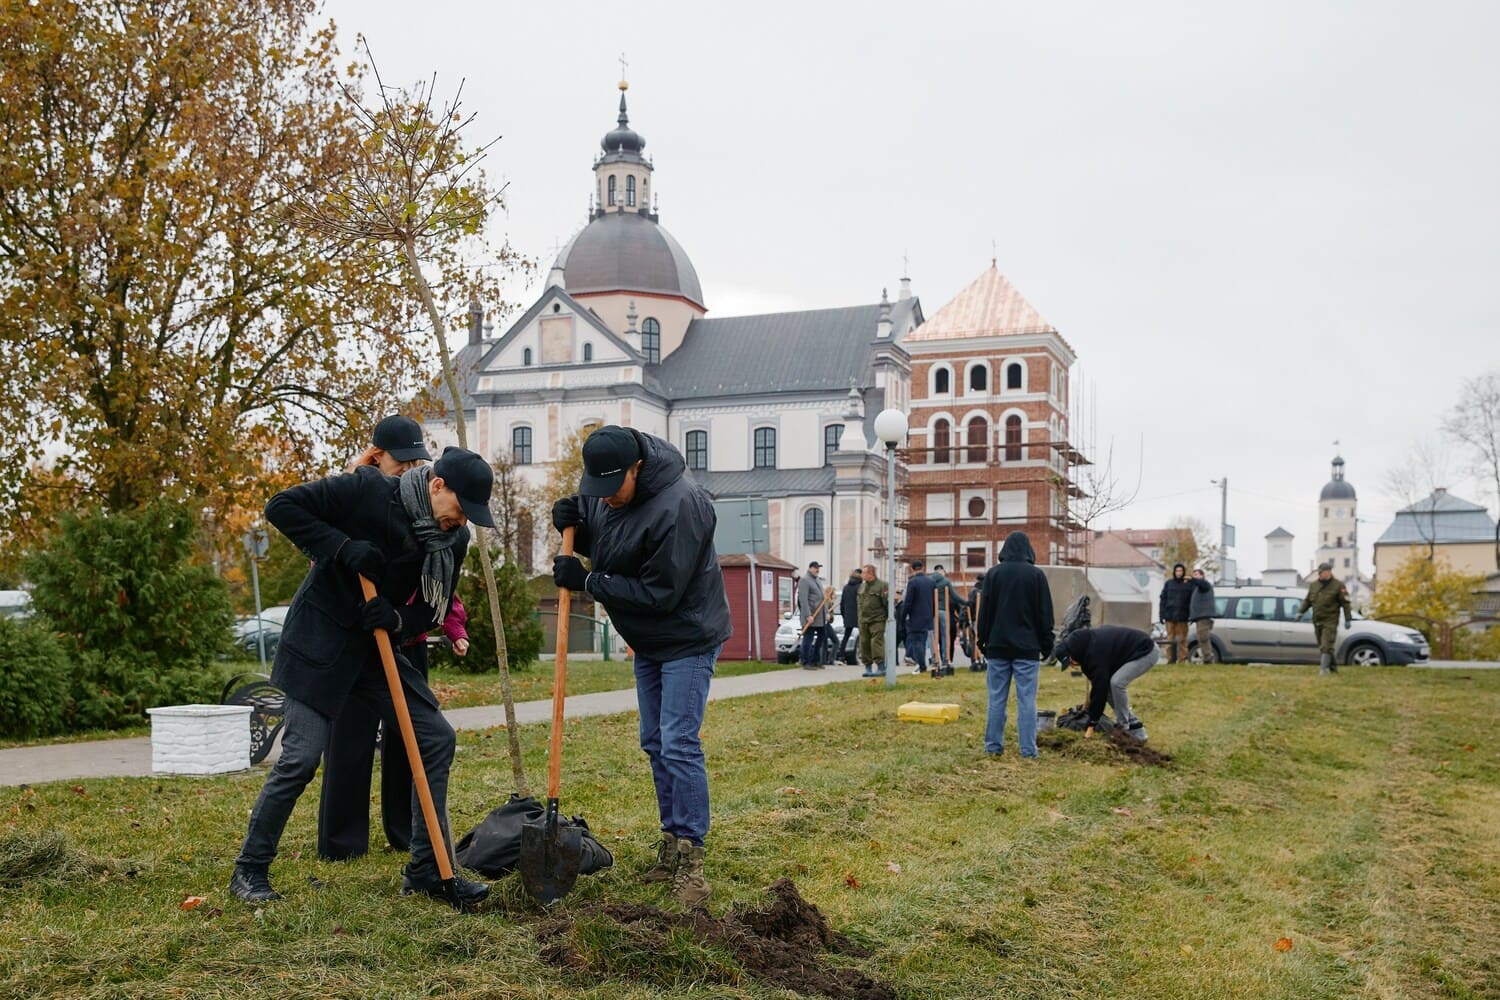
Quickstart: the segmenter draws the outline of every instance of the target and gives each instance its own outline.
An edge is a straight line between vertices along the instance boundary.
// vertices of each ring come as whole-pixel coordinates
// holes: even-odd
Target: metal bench
[[[284,723],[285,711],[285,694],[271,683],[267,676],[257,673],[244,673],[233,678],[226,684],[220,701],[224,704],[247,705],[251,707],[250,724],[251,747],[250,752],[250,764],[257,764],[265,759]]]

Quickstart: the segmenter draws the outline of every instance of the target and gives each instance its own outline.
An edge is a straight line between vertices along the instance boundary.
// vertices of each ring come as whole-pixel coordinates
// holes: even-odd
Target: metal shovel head
[[[575,885],[580,872],[582,857],[582,830],[577,826],[561,824],[558,819],[557,799],[549,799],[544,819],[523,823],[518,864],[524,887],[529,895],[544,905],[551,905],[564,897]]]

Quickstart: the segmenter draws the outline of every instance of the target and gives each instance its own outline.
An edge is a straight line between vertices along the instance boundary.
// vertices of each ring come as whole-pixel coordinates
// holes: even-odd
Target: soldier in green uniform
[[[864,666],[863,677],[879,676],[884,671],[885,645],[884,636],[888,615],[888,583],[877,579],[874,565],[867,564],[862,569],[863,579],[857,594],[858,624],[858,655]]]
[[[1324,562],[1318,566],[1317,579],[1313,581],[1299,609],[1299,616],[1310,608],[1320,651],[1320,676],[1336,672],[1334,658],[1338,619],[1341,608],[1346,629],[1352,625],[1351,606],[1347,588],[1332,575],[1333,566],[1331,562]]]

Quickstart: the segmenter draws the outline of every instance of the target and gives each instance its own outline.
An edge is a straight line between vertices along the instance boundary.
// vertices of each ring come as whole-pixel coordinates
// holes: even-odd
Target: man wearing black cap
[[[267,503],[265,518],[314,560],[311,570],[293,599],[278,647],[271,681],[286,694],[282,750],[256,802],[230,884],[230,892],[243,901],[255,903],[281,898],[270,885],[269,869],[296,801],[317,770],[334,718],[351,699],[376,708],[392,733],[396,728],[392,702],[371,632],[386,629],[394,642],[442,622],[468,541],[467,520],[493,527],[488,505],[494,474],[475,452],[449,447],[434,465],[410,469],[397,480],[369,467],[284,490]],[[398,654],[397,663],[422,761],[447,844],[446,791],[456,738],[425,680]],[[402,894],[423,893],[445,899],[428,831],[414,795],[411,861],[403,870]],[[470,909],[486,897],[489,886],[456,878],[455,904]],[[358,576],[375,582],[378,596],[364,602]]]
[[[826,594],[819,572],[821,568],[821,563],[815,560],[809,563],[807,570],[798,583],[797,596],[798,614],[802,629],[800,641],[799,661],[804,670],[823,670],[825,629],[828,619]]]
[[[374,465],[386,476],[398,476],[422,461],[431,461],[432,457],[425,446],[423,430],[418,422],[408,417],[396,414],[384,418],[377,423],[372,434],[372,444],[351,463],[347,471],[352,472],[360,465]]]
[[[590,593],[606,609],[615,627],[632,650],[640,716],[640,744],[650,760],[662,831],[656,865],[643,876],[647,882],[670,882],[676,899],[686,907],[701,905],[711,893],[704,874],[704,839],[710,824],[708,773],[699,736],[716,659],[731,630],[729,607],[713,542],[716,518],[710,497],[684,476],[685,462],[680,452],[665,439],[611,424],[594,431],[582,446],[583,471],[578,495],[557,500],[551,512],[557,530],[575,527],[575,551],[592,559],[591,572],[575,556],[558,556],[553,564],[556,585]]]

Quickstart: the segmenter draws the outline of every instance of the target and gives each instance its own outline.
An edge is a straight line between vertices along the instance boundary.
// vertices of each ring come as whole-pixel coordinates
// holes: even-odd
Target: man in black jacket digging
[[[351,699],[378,711],[391,733],[397,732],[393,703],[371,632],[383,628],[394,640],[433,628],[445,614],[470,520],[492,527],[488,504],[494,474],[479,455],[459,448],[448,448],[434,465],[408,470],[399,479],[383,475],[373,466],[288,489],[274,496],[265,509],[266,518],[314,562],[292,601],[277,650],[271,681],[286,694],[282,750],[255,804],[229,887],[240,900],[257,903],[281,898],[269,881],[269,869],[296,801],[317,770],[335,718]],[[456,739],[426,681],[398,654],[397,665],[424,769],[448,848],[453,846],[446,827],[446,790]],[[414,794],[411,862],[403,870],[402,894],[426,893],[468,909],[487,897],[489,886],[455,877],[453,897],[445,895],[428,830]],[[358,576],[372,580],[379,592],[370,601],[363,600]]]
[[[645,882],[671,882],[675,898],[687,908],[704,903],[711,891],[704,874],[704,839],[710,824],[708,773],[699,736],[716,659],[731,630],[729,607],[713,542],[716,518],[710,497],[685,477],[685,459],[668,441],[612,424],[592,432],[582,448],[584,471],[577,495],[556,501],[551,514],[558,531],[575,526],[575,551],[592,559],[591,572],[574,556],[558,556],[553,564],[556,585],[589,593],[604,606],[614,626],[633,651],[640,720],[640,745],[650,759],[662,830],[657,862],[644,876]]]
[[[1101,626],[1093,628],[1081,628],[1071,633],[1065,641],[1066,655],[1058,658],[1080,669],[1089,680],[1088,725],[1085,735],[1091,735],[1101,719],[1107,701],[1113,706],[1116,724],[1125,727],[1129,735],[1141,741],[1147,740],[1147,734],[1140,720],[1130,710],[1127,686],[1146,672],[1160,660],[1160,651],[1147,633],[1123,626]]]
[[[1037,717],[1036,700],[1041,660],[1051,654],[1053,643],[1053,610],[1049,584],[1043,572],[1034,565],[1035,555],[1026,533],[1013,530],[1001,548],[998,564],[984,575],[976,636],[987,662],[988,707],[984,741],[985,753],[995,756],[1002,754],[1007,704],[1012,678],[1016,681],[1017,733],[1021,758],[1038,757],[1036,738]]]

